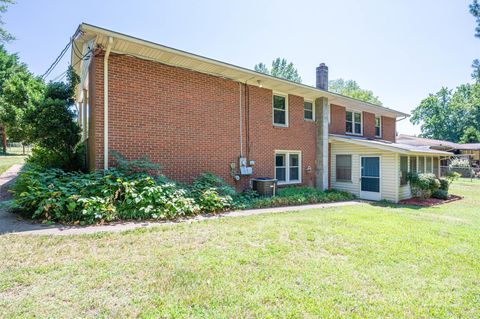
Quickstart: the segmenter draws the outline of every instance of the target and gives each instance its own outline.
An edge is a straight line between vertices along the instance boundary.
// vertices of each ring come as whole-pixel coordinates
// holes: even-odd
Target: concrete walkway
[[[7,189],[8,187],[18,175],[18,174],[23,166],[23,164],[15,164],[2,174],[0,176],[0,200],[2,200],[8,197]]]
[[[154,222],[121,222],[104,225],[82,226],[49,225],[35,224],[30,221],[23,220],[19,217],[3,209],[0,210],[0,235],[7,234],[44,235],[70,235],[89,234],[99,232],[117,232],[141,228],[146,228],[165,225],[172,225],[184,222],[190,223],[221,218],[257,215],[268,213],[275,213],[295,211],[301,211],[309,209],[321,209],[361,204],[360,200],[331,203],[307,205],[247,210],[230,212],[216,215],[200,215],[195,217],[182,219],[176,221]]]

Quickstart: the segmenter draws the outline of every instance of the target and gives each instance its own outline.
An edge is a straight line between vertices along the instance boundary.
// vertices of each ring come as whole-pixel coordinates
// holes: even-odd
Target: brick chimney
[[[316,69],[316,87],[323,90],[328,91],[328,66],[325,65],[325,63],[321,63]]]

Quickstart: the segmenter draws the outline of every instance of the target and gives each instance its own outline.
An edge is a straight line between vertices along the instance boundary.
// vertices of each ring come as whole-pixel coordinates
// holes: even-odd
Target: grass
[[[201,318],[336,318],[340,317],[369,318],[477,318],[480,310],[480,181],[461,180],[452,187],[453,193],[465,196],[463,200],[437,207],[423,208],[391,205],[387,203],[361,205],[318,210],[222,219],[126,232],[66,237],[46,237],[7,235],[0,236],[0,316],[12,318],[31,317],[84,317]]]
[[[0,174],[4,173],[9,168],[15,164],[19,164],[23,162],[25,158],[25,156],[18,156],[10,155],[4,156],[6,155],[1,155],[0,158]]]

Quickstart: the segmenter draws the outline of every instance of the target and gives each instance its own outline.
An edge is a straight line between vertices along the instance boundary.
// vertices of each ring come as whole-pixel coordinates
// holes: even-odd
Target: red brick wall
[[[302,183],[311,186],[315,186],[315,165],[316,143],[316,133],[315,122],[304,120],[303,107],[304,98],[297,96],[289,95],[288,101],[289,121],[289,127],[280,127],[272,125],[272,112],[271,108],[272,100],[272,91],[254,86],[249,86],[250,97],[249,102],[250,133],[249,144],[250,158],[256,161],[254,169],[254,177],[263,177],[274,176],[274,158],[275,150],[289,150],[302,152]],[[305,172],[309,165],[311,169],[310,173]]]
[[[346,108],[338,105],[331,104],[330,115],[329,133],[334,134],[345,135],[345,116]],[[394,118],[382,116],[382,139],[390,141],[395,142],[396,130],[396,119]],[[375,138],[375,114],[367,112],[363,112],[363,136]]]
[[[330,110],[330,116],[329,133],[334,134],[345,135],[345,131],[346,127],[345,122],[345,114],[346,110],[345,107],[340,106],[332,104],[331,103]]]
[[[154,162],[160,163],[166,176],[182,182],[190,182],[201,173],[208,171],[220,176],[233,184],[229,168],[230,163],[234,163],[238,166],[238,157],[240,153],[240,118],[239,111],[240,85],[236,82],[221,78],[136,58],[111,54],[109,60],[109,149],[117,151],[132,160],[146,154]],[[243,116],[250,119],[249,141],[248,150],[246,146],[247,137],[245,124],[243,134],[244,152],[251,160],[255,160],[254,176],[274,177],[274,150],[302,150],[302,179],[305,184],[314,186],[315,164],[315,122],[303,121],[303,97],[289,96],[289,128],[274,127],[272,123],[272,91],[249,85],[249,107],[246,109],[244,90],[242,90]],[[95,99],[92,99],[92,119],[95,119],[90,132],[95,169],[103,169],[103,54],[95,56],[89,80],[94,83]],[[241,187],[248,185],[248,178],[242,178]],[[305,170],[309,165],[313,169],[306,175]]]
[[[387,140],[393,142],[395,142],[396,138],[396,119],[394,118],[382,116],[382,139]]]
[[[367,112],[363,112],[363,135],[366,137],[374,138],[375,136],[375,114]]]

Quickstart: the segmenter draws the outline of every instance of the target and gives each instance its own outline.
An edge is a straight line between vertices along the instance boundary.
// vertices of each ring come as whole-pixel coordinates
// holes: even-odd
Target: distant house
[[[414,146],[423,147],[428,147],[432,149],[442,150],[450,152],[456,155],[462,155],[469,158],[473,166],[480,167],[480,143],[469,143],[463,144],[440,140],[424,138],[409,135],[401,134],[397,136],[397,142]]]
[[[257,177],[276,177],[280,186],[295,185],[306,185],[324,189],[333,188],[348,191],[364,199],[398,201],[411,196],[406,176],[408,171],[431,172],[439,175],[440,157],[451,154],[440,150],[401,144],[396,141],[396,120],[406,118],[408,114],[357,100],[328,91],[328,68],[324,63],[316,68],[316,87],[292,82],[219,61],[175,49],[87,24],[81,24],[73,41],[72,64],[81,77],[77,98],[80,113],[79,118],[88,152],[88,164],[91,170],[107,169],[113,164],[112,151],[116,151],[131,159],[146,155],[153,161],[161,164],[167,177],[184,182],[190,182],[201,173],[208,171],[220,176],[240,190],[249,187],[251,179]]]

